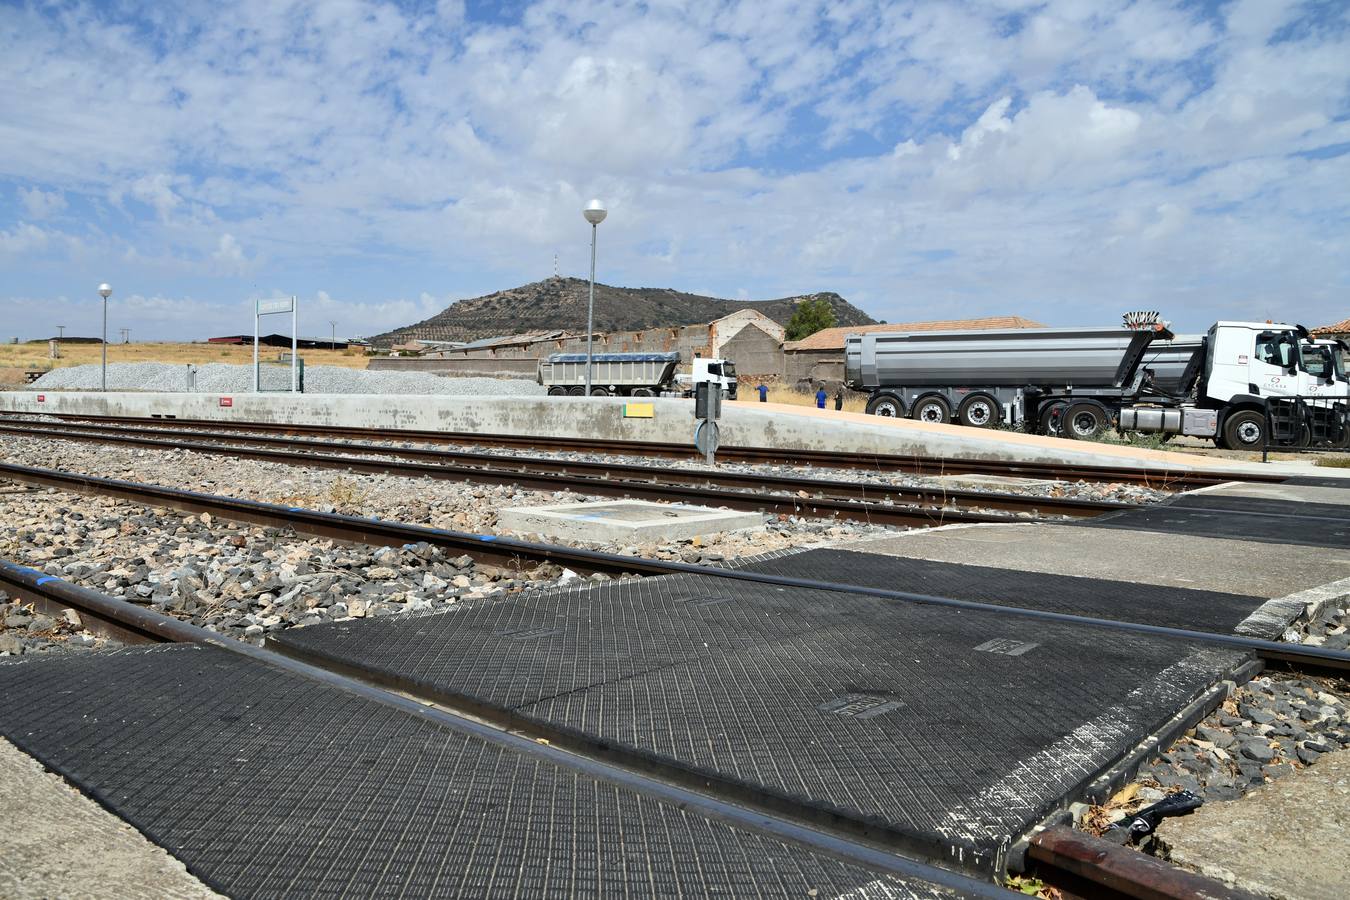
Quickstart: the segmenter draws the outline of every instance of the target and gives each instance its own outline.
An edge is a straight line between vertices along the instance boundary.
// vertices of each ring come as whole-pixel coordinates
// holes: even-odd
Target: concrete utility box
[[[599,542],[622,542],[631,543],[658,540],[679,540],[712,533],[755,527],[764,524],[765,516],[759,513],[631,500],[592,503],[575,503],[536,507],[519,507],[500,510],[497,523],[499,528],[521,533],[533,532],[549,538]]]

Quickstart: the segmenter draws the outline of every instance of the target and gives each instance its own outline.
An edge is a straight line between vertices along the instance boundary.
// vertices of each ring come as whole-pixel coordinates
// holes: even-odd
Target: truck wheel
[[[865,412],[870,415],[875,415],[883,417],[904,417],[905,413],[902,401],[891,395],[882,395],[871,399],[868,403]]]
[[[939,424],[945,424],[950,423],[951,419],[950,409],[946,401],[940,397],[930,396],[916,401],[911,411],[911,416],[914,420]]]
[[[585,390],[583,386],[573,386],[567,388],[567,394],[570,396],[584,396]]]
[[[969,427],[990,428],[995,427],[1000,423],[1001,413],[999,406],[992,398],[982,395],[973,395],[965,399],[961,404],[958,410],[958,419],[961,424]]]
[[[641,397],[651,397],[655,396],[654,392],[650,389],[646,388],[637,388],[632,391],[632,396]]]
[[[550,396],[562,396],[566,395],[567,391],[565,387],[558,385],[548,387],[547,394]]]
[[[599,386],[593,386],[591,390],[591,396],[610,396],[610,392],[607,388]]]
[[[1095,403],[1079,402],[1068,406],[1061,420],[1061,432],[1064,437],[1077,440],[1093,438],[1107,428],[1108,423],[1105,411]]]
[[[1225,422],[1223,429],[1224,443],[1232,450],[1247,450],[1258,449],[1263,445],[1266,431],[1266,419],[1262,413],[1254,410],[1243,410],[1229,416]]]

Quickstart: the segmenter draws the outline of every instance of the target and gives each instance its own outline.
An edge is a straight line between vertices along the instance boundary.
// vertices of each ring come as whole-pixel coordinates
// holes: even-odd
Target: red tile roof
[[[1343,334],[1350,333],[1350,318],[1339,322],[1311,329],[1311,334]]]

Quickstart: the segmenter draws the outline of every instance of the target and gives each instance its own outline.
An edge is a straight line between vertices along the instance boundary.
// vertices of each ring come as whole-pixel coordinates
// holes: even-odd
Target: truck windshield
[[[723,363],[722,369],[725,377],[732,378],[736,377],[736,369],[734,363],[730,362]]]

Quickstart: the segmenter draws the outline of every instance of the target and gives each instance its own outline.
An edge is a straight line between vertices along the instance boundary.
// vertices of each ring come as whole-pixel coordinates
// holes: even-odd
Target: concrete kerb
[[[265,424],[294,424],[660,442],[692,445],[695,423],[688,400],[652,398],[655,416],[625,418],[626,398],[407,396],[392,395],[192,394],[0,391],[0,410],[33,414],[148,417],[157,416],[214,421],[254,421]],[[833,412],[823,416],[793,405],[727,403],[722,421],[722,444],[908,456],[1008,460],[1023,462],[1138,468],[1165,467],[1178,471],[1220,468],[1223,461],[1102,444],[1087,445],[1059,439]]]

